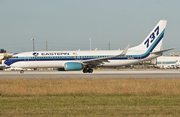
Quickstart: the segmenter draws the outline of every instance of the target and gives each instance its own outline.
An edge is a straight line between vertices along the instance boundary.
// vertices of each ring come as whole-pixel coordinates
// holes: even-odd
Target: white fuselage
[[[121,50],[111,50],[107,51],[48,51],[30,52],[26,52],[15,55],[18,58],[12,58],[15,59],[18,61],[11,64],[11,67],[26,68],[63,68],[65,63],[68,62],[78,62],[80,63],[85,60],[89,60],[99,58],[117,55],[123,51]],[[138,50],[140,51],[129,50],[126,56],[108,60],[108,62],[102,62],[104,63],[97,66],[101,66],[105,67],[116,66],[121,66],[134,64],[138,63],[142,61],[149,60],[158,57],[157,55],[151,55],[151,54],[146,57],[143,57],[143,55],[141,59],[141,55],[143,54],[143,51]]]

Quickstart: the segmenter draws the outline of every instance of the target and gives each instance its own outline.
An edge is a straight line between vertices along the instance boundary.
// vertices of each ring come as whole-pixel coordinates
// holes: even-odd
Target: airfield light
[[[34,39],[30,39],[33,41],[33,52],[34,50]]]
[[[90,42],[90,51],[91,49],[91,38],[89,38]]]

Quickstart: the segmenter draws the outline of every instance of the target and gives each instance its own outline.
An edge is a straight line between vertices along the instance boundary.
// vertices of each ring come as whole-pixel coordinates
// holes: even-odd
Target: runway
[[[108,70],[103,70],[98,71],[96,70],[92,73],[82,73],[82,71],[25,71],[25,73],[24,74],[20,74],[19,71],[0,71],[0,78],[47,78],[45,79],[50,78],[180,78],[180,70],[176,70],[174,69],[172,70],[119,70],[121,71],[117,70],[110,71]]]

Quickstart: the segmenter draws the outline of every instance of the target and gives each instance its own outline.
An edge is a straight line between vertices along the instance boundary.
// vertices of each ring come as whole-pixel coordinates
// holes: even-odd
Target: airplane
[[[160,20],[150,33],[140,45],[133,47],[129,48],[129,43],[127,46],[124,50],[111,50],[89,51],[45,51],[25,52],[14,55],[9,59],[4,62],[5,64],[13,67],[24,68],[59,68],[59,72],[60,71],[82,70],[84,74],[85,73],[91,73],[93,72],[93,68],[100,67],[112,67],[129,65],[134,64],[145,61],[147,61],[160,56],[165,52],[174,49],[174,48],[163,50],[161,50],[161,47],[163,39],[166,26],[167,20]],[[22,71],[21,69],[20,73],[24,73],[23,69]]]

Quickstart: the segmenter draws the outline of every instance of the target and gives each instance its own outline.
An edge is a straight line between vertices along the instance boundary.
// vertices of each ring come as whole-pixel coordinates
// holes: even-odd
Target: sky
[[[163,49],[175,48],[174,50],[164,53],[166,54],[174,52],[180,52],[180,10],[179,3],[180,5],[180,0],[0,0],[0,49],[4,49],[8,52],[19,53],[33,50],[33,41],[30,39],[34,39],[34,47],[35,51],[46,51],[46,41],[47,39],[48,50],[52,51],[77,50],[90,50],[90,42],[89,38],[91,38],[91,47],[93,50],[96,48],[103,50],[107,50],[109,47],[108,45],[110,41],[110,48],[111,50],[124,49],[129,43],[131,48],[141,43],[147,36],[150,32],[161,19],[166,19],[167,23],[163,43]]]

